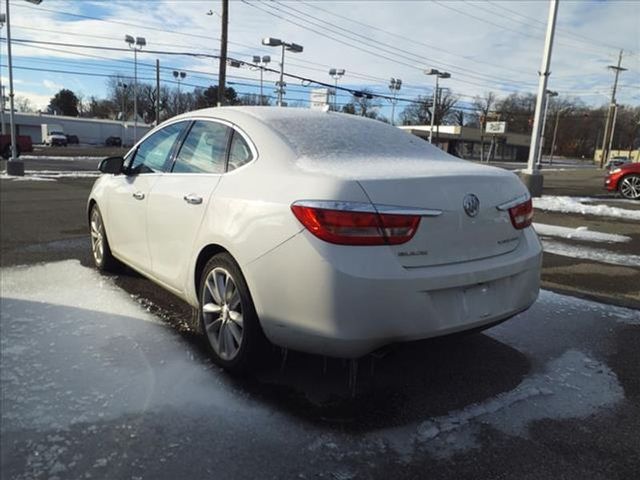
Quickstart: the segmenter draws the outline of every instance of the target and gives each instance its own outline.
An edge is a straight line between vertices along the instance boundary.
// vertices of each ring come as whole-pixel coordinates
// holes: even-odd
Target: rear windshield
[[[376,157],[397,158],[401,157],[424,158],[433,152],[427,142],[407,132],[379,121],[346,115],[325,114],[312,117],[295,116],[270,119],[269,124],[282,134],[300,158],[331,161],[348,157]]]

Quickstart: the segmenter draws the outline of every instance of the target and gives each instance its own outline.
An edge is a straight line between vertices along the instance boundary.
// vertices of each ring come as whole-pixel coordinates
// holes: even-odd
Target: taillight
[[[390,214],[381,214],[375,211],[360,211],[347,208],[343,209],[324,208],[310,205],[293,204],[291,208],[297,219],[315,236],[329,243],[344,245],[395,245],[408,242],[414,235],[420,222],[420,216],[414,215]]]
[[[508,209],[513,227],[517,229],[522,229],[527,227],[532,224],[533,214],[533,208],[532,201],[533,200],[529,199],[522,203]]]

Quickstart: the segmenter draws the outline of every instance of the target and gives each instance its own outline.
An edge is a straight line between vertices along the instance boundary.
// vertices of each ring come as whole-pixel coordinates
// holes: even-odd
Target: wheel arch
[[[194,274],[192,278],[195,294],[196,292],[196,298],[199,298],[200,278],[205,266],[210,258],[220,253],[227,253],[238,263],[231,253],[221,245],[214,243],[204,246],[199,252],[195,263]]]

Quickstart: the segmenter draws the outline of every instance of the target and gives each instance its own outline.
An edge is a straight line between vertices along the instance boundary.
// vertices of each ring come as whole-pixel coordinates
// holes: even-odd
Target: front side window
[[[246,142],[238,132],[234,132],[230,148],[228,164],[228,171],[231,171],[249,162],[254,158],[250,148]]]
[[[226,126],[219,123],[203,121],[196,121],[189,132],[176,158],[175,164],[173,168],[173,173],[224,173],[228,138],[231,130]]]
[[[179,122],[170,125],[156,132],[140,144],[136,150],[128,170],[133,174],[152,173],[159,173],[165,171],[165,166],[174,145],[187,122]]]

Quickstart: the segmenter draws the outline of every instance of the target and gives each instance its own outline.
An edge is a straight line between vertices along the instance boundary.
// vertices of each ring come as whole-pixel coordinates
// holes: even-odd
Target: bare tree
[[[29,98],[22,96],[15,96],[15,107],[17,111],[24,112],[34,112],[35,108]]]

